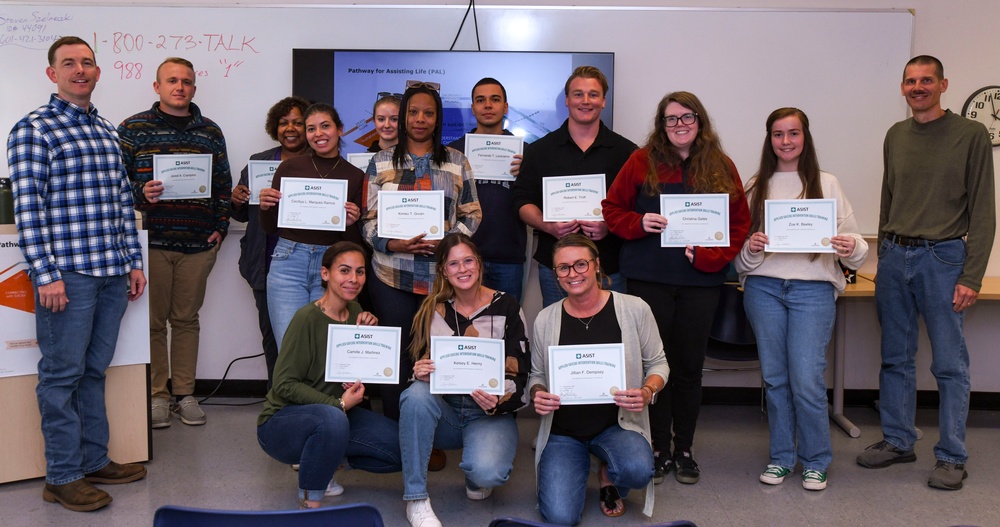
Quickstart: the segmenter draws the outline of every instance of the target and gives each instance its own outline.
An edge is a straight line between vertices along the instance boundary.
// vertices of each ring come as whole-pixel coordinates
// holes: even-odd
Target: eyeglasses
[[[440,84],[435,82],[429,82],[414,80],[406,80],[406,88],[408,89],[415,88],[413,89],[426,88],[435,91],[440,91]]]
[[[474,257],[470,256],[460,260],[452,260],[445,263],[445,269],[450,274],[458,273],[463,267],[468,270],[473,271],[477,270],[479,267],[479,260]]]
[[[698,113],[687,113],[680,116],[667,116],[662,119],[666,127],[675,127],[679,124],[690,125],[694,124],[698,118]]]
[[[596,259],[591,259],[587,260],[580,260],[570,265],[564,265],[566,264],[555,266],[553,269],[558,277],[565,277],[569,275],[570,269],[572,269],[578,274],[586,273],[590,267],[590,262],[594,262]]]
[[[388,92],[378,92],[377,95],[377,99],[381,99],[385,97],[391,97],[401,101],[402,97],[402,94],[398,93]]]

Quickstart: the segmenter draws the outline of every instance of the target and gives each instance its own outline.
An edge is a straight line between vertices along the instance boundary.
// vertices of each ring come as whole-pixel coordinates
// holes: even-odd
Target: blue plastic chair
[[[494,519],[489,525],[489,527],[557,527],[553,524],[510,517],[500,517]]]
[[[373,506],[361,503],[325,508],[301,510],[254,511],[218,510],[196,509],[169,505],[161,507],[154,514],[154,527],[332,527],[336,526],[355,527],[385,527],[381,515]]]

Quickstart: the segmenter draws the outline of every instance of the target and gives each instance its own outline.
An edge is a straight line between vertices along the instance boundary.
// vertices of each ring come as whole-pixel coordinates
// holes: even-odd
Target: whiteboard
[[[797,106],[809,114],[822,168],[839,177],[867,235],[877,230],[882,140],[889,125],[906,117],[906,105],[898,90],[902,69],[911,52],[913,16],[909,11],[861,11],[638,8],[524,7],[478,6],[479,37],[483,50],[554,51],[610,51],[615,53],[614,129],[640,145],[650,131],[657,101],[668,91],[690,90],[701,98],[745,181],[753,174],[758,163],[767,113],[780,106]],[[54,87],[44,75],[47,46],[60,35],[79,35],[93,45],[103,74],[92,102],[114,123],[150,107],[156,98],[151,86],[157,64],[170,55],[191,59],[198,73],[196,103],[225,130],[234,175],[252,154],[273,145],[262,127],[268,107],[291,91],[291,48],[388,49],[448,49],[465,12],[465,6],[192,7],[66,6],[1,4],[0,9],[0,94],[0,127],[5,133],[27,112],[46,102]],[[455,49],[476,49],[470,18]]]

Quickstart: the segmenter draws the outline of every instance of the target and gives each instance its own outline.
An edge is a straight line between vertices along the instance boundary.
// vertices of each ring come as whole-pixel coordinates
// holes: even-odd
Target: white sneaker
[[[331,480],[326,489],[324,495],[329,497],[342,495],[344,492],[344,487],[336,482],[335,479],[331,479]]]
[[[481,501],[489,498],[492,492],[492,488],[485,488],[473,489],[467,486],[466,487],[466,494],[468,499],[476,501]]]
[[[441,523],[436,516],[431,506],[429,498],[424,498],[426,499],[407,501],[406,515],[411,527],[442,527]]]

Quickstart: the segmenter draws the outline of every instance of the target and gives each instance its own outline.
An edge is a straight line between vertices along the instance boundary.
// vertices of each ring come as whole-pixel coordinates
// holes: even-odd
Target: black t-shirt
[[[604,307],[589,320],[576,318],[568,314],[564,307],[562,312],[559,345],[576,345],[618,343],[622,343],[622,334],[614,306],[614,295],[610,295]],[[589,404],[585,405],[566,405],[554,412],[551,433],[575,438],[584,441],[588,441],[609,427],[617,423],[618,413],[618,406],[613,404]]]

